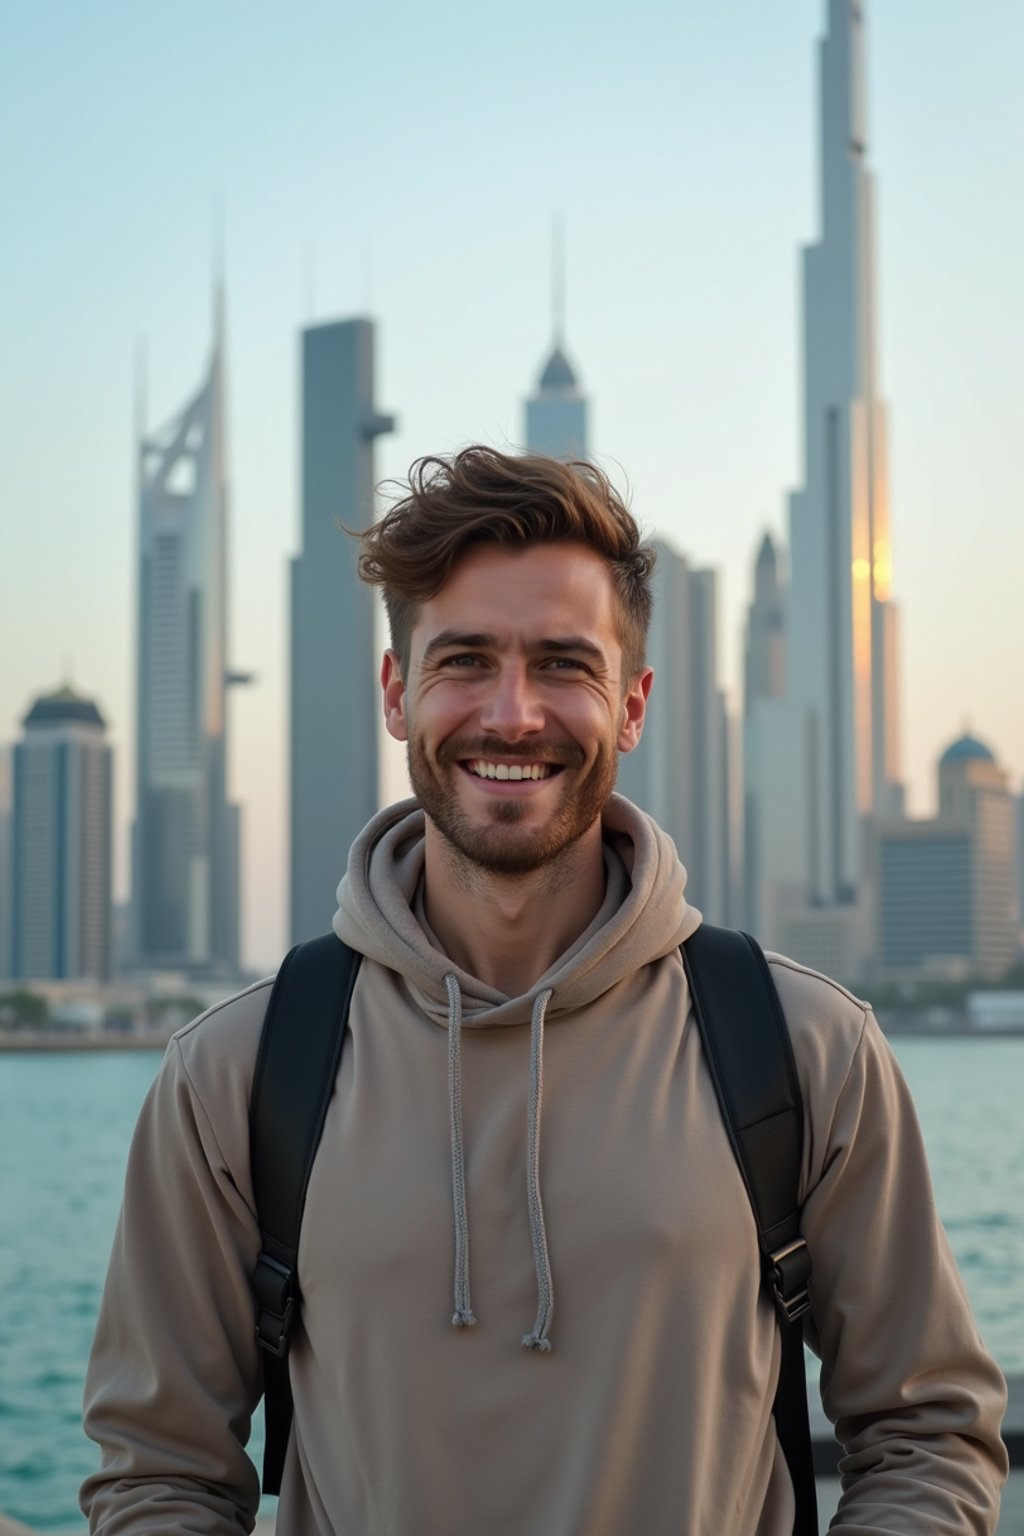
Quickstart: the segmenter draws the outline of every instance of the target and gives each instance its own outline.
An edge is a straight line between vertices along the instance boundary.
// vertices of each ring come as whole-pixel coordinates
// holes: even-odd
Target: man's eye
[[[582,672],[588,671],[585,664],[575,658],[567,657],[552,657],[545,664],[550,670],[568,670]]]
[[[442,665],[446,667],[452,667],[471,668],[481,664],[481,660],[477,655],[466,653],[453,655],[443,659]]]

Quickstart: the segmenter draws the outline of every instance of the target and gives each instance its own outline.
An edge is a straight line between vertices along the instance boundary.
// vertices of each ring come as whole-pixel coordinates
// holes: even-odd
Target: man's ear
[[[408,740],[408,725],[405,706],[405,684],[402,678],[399,657],[393,649],[387,649],[384,654],[381,666],[380,680],[382,689],[385,723],[387,731],[395,739],[403,742]]]
[[[648,698],[654,678],[653,668],[645,667],[638,672],[628,686],[621,707],[621,727],[617,742],[618,751],[625,753],[634,750],[641,738]]]

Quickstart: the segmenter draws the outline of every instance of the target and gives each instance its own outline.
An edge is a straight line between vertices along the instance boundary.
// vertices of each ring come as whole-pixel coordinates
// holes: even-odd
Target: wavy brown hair
[[[412,465],[407,482],[397,483],[400,496],[383,517],[360,536],[359,573],[363,580],[382,589],[392,640],[404,676],[408,676],[411,636],[421,604],[441,590],[456,563],[472,547],[489,543],[514,551],[545,543],[576,542],[598,553],[609,565],[615,592],[625,682],[643,667],[652,606],[651,578],[656,552],[641,541],[640,529],[621,497],[601,469],[586,461],[561,461],[538,454],[513,455],[475,444],[448,458],[426,455]]]

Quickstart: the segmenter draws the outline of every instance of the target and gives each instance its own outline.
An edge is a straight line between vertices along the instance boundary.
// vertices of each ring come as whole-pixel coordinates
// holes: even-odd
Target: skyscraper
[[[161,430],[140,434],[138,475],[139,549],[136,817],[133,835],[133,952],[138,965],[233,977],[238,972],[240,811],[227,800],[227,621],[227,509],[223,301],[219,287],[215,297],[214,342],[207,374],[197,393]]]
[[[654,585],[654,608],[646,656],[657,674],[639,747],[619,759],[617,789],[650,813],[673,839],[689,873],[688,894],[711,922],[727,922],[730,915],[730,857],[729,748],[725,703],[718,679],[716,574],[711,570],[692,570],[685,557],[658,540]]]
[[[563,242],[558,228],[553,242],[552,265],[552,349],[541,372],[536,391],[526,402],[525,435],[528,450],[561,459],[584,459],[588,456],[587,402],[565,353],[564,329],[565,287]]]
[[[868,826],[872,817],[897,813],[901,804],[897,693],[896,614],[890,597],[892,574],[887,475],[886,412],[878,394],[873,186],[866,164],[863,9],[858,0],[829,0],[828,31],[819,48],[822,239],[804,251],[804,483],[790,503],[791,565],[788,649],[789,687],[792,700],[805,711],[811,731],[810,899],[824,904],[855,902],[864,878]]]
[[[110,968],[111,909],[112,753],[105,740],[103,719],[95,703],[66,687],[36,700],[24,718],[24,739],[15,747],[10,932],[12,977],[25,979],[107,979]]]
[[[787,906],[805,903],[811,883],[809,860],[809,783],[811,738],[805,711],[786,697],[785,594],[775,545],[767,532],[759,546],[754,569],[753,598],[748,610],[744,650],[743,747],[743,887],[742,922],[769,948],[782,948],[780,915]]]
[[[379,781],[378,717],[373,593],[357,578],[355,542],[341,529],[362,530],[374,519],[374,441],[394,427],[393,419],[378,412],[374,403],[374,325],[368,318],[315,325],[302,332],[301,550],[291,565],[290,928],[293,943],[326,931],[333,915],[335,891],[353,838],[378,807]]]

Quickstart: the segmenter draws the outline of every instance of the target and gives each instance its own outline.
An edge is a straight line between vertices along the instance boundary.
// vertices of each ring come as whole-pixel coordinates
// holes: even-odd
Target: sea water
[[[43,1531],[85,1529],[77,1507],[77,1488],[97,1463],[97,1450],[82,1432],[80,1415],[84,1372],[116,1219],[132,1126],[160,1059],[155,1051],[0,1053],[0,1512]],[[1005,1371],[1024,1371],[1024,1142],[1020,1114],[1024,1074],[1024,1040],[902,1038],[892,1042],[915,1097],[929,1151],[939,1206],[987,1344]]]

